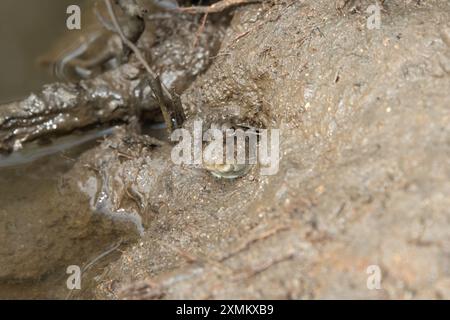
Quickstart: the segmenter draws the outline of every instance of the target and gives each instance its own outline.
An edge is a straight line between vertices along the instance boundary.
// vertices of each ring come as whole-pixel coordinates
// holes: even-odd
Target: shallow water
[[[47,235],[28,235],[26,231],[46,230],[40,228],[42,221],[58,213],[50,212],[45,203],[51,201],[58,193],[58,185],[63,174],[71,168],[80,154],[96,145],[98,140],[110,133],[112,129],[100,129],[90,131],[56,139],[47,145],[36,142],[28,145],[22,150],[9,156],[0,155],[0,238],[4,246],[11,247],[2,250],[0,259],[2,268],[12,268],[8,263],[12,252],[6,252],[15,246],[17,251],[26,250],[25,246],[35,237],[44,239]],[[65,30],[66,7],[75,3],[82,5],[85,1],[61,0],[2,0],[0,4],[0,39],[2,43],[0,53],[0,102],[18,99],[40,88],[44,84],[56,80],[49,72],[37,64],[37,59],[45,53]],[[96,273],[105,261],[114,257],[118,243],[112,243],[108,246],[93,247],[90,253],[85,254],[91,258],[77,261],[81,266],[89,266],[90,271],[83,276],[84,285],[82,291],[71,293],[66,286],[67,275],[64,268],[57,268],[36,279],[14,280],[2,278],[0,284],[0,299],[21,298],[67,298],[88,297],[90,277]],[[60,242],[71,241],[60,234]],[[48,248],[48,257],[51,261],[52,249]],[[102,256],[110,247],[114,248],[107,255]],[[95,261],[95,266],[90,265],[88,261]],[[17,270],[23,266],[18,263]]]
[[[1,43],[0,58],[0,102],[13,100],[25,96],[31,91],[37,90],[44,84],[54,80],[51,74],[37,64],[37,59],[48,51],[57,38],[65,32],[66,7],[70,4],[83,4],[84,1],[76,0],[1,0],[0,5],[0,39]]]
[[[38,234],[46,232],[45,228],[41,228],[42,221],[54,216],[58,216],[60,212],[51,212],[46,204],[54,198],[57,192],[60,177],[71,168],[76,158],[84,151],[96,145],[95,134],[91,133],[80,138],[75,136],[69,141],[54,144],[41,148],[31,145],[20,152],[10,157],[2,156],[0,160],[0,192],[1,196],[0,223],[6,247],[17,245],[17,250],[21,250],[23,246],[29,245],[36,239],[47,236]],[[13,281],[13,284],[6,278],[0,285],[0,298],[63,298],[66,293],[63,286],[66,279],[65,270],[54,270],[44,277],[41,282],[37,279],[22,281]],[[0,259],[5,263],[4,268],[12,268],[8,263],[9,259],[4,257]],[[70,241],[61,234],[59,241]],[[52,254],[51,247],[47,254],[49,259]],[[23,234],[28,230],[35,234]],[[16,269],[21,269],[23,265],[18,265]],[[49,235],[53,232],[48,229]]]

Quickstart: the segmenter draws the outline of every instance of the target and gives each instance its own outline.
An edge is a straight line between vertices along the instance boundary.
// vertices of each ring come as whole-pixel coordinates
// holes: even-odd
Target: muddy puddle
[[[97,129],[56,139],[47,145],[31,144],[24,149],[10,156],[0,156],[0,165],[1,223],[1,235],[3,247],[8,247],[9,252],[2,252],[2,267],[7,269],[7,273],[18,275],[16,279],[8,279],[0,283],[0,298],[49,298],[88,297],[89,283],[90,279],[102,265],[115,257],[122,244],[120,240],[112,240],[100,241],[98,246],[94,245],[86,250],[81,257],[73,256],[67,260],[68,265],[78,265],[84,272],[83,281],[85,290],[73,296],[67,288],[66,283],[67,277],[66,268],[57,262],[61,257],[60,250],[51,250],[54,245],[66,251],[70,252],[75,244],[68,234],[57,227],[57,223],[63,223],[61,219],[65,207],[56,207],[51,204],[53,198],[57,198],[63,174],[70,170],[81,153],[94,147],[113,131],[109,129]],[[12,261],[7,258],[8,254],[16,256],[29,250],[35,250],[39,257],[37,261]],[[42,270],[42,274],[31,280],[25,278],[34,274],[34,268]],[[48,264],[44,261],[54,261]]]

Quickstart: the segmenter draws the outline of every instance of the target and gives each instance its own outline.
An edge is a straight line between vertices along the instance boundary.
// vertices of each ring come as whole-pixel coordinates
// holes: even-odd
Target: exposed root
[[[104,0],[109,14],[113,24],[123,43],[131,49],[140,63],[144,66],[149,76],[148,84],[152,90],[156,98],[164,118],[169,134],[175,129],[181,126],[184,121],[184,114],[179,96],[175,93],[171,93],[165,85],[160,80],[158,75],[152,70],[139,49],[135,44],[126,37],[119,23],[110,0]],[[123,8],[127,13],[127,14],[131,14],[137,17],[138,13],[133,10],[127,10]],[[126,11],[131,11],[132,13]]]

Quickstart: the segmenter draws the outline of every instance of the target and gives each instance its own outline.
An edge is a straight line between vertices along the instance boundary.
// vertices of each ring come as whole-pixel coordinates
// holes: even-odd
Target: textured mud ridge
[[[264,127],[281,129],[280,171],[274,176],[261,176],[257,167],[242,178],[228,181],[216,179],[204,170],[175,165],[170,159],[171,146],[137,131],[132,124],[118,128],[98,146],[85,152],[65,173],[59,191],[66,206],[81,208],[71,198],[75,197],[88,214],[93,210],[124,222],[119,224],[141,235],[136,242],[123,249],[120,258],[109,264],[93,282],[95,297],[103,299],[295,298],[450,298],[450,112],[450,2],[384,1],[381,30],[367,30],[365,9],[372,1],[355,1],[341,6],[325,1],[274,1],[237,8],[220,48],[208,70],[197,78],[182,95],[182,102],[188,115],[187,128],[198,118],[210,122],[229,119]],[[381,290],[368,290],[366,269],[372,265],[380,266],[382,274]],[[116,241],[123,233],[108,233]]]

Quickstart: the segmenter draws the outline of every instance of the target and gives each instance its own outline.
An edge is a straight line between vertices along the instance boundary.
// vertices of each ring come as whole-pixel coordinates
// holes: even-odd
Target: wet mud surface
[[[208,123],[230,120],[281,130],[280,167],[276,175],[262,176],[257,166],[241,179],[219,180],[203,169],[175,165],[170,158],[172,145],[141,133],[133,123],[116,127],[110,134],[64,167],[54,186],[26,192],[22,217],[14,213],[22,210],[2,206],[3,247],[0,255],[4,288],[10,288],[12,279],[35,281],[72,262],[75,255],[86,262],[118,244],[107,261],[98,264],[86,290],[72,293],[70,298],[128,299],[355,298],[450,298],[450,201],[448,197],[450,190],[450,3],[441,1],[427,1],[418,5],[412,1],[385,1],[380,30],[367,30],[365,10],[371,1],[355,1],[349,6],[335,7],[328,1],[269,1],[268,3],[238,7],[207,72],[189,75],[194,82],[183,88],[182,100],[188,119],[184,126],[189,129],[198,118]],[[46,209],[41,223],[27,228],[28,204],[33,201]],[[381,290],[367,290],[367,267],[378,265],[382,273]],[[55,240],[63,234],[73,240],[58,247],[48,230],[54,230]],[[66,296],[67,292],[59,288],[48,295]],[[5,188],[12,180],[3,180],[0,187]],[[94,241],[99,251],[88,250]],[[15,247],[27,243],[21,251]],[[17,198],[4,203],[17,203]]]

